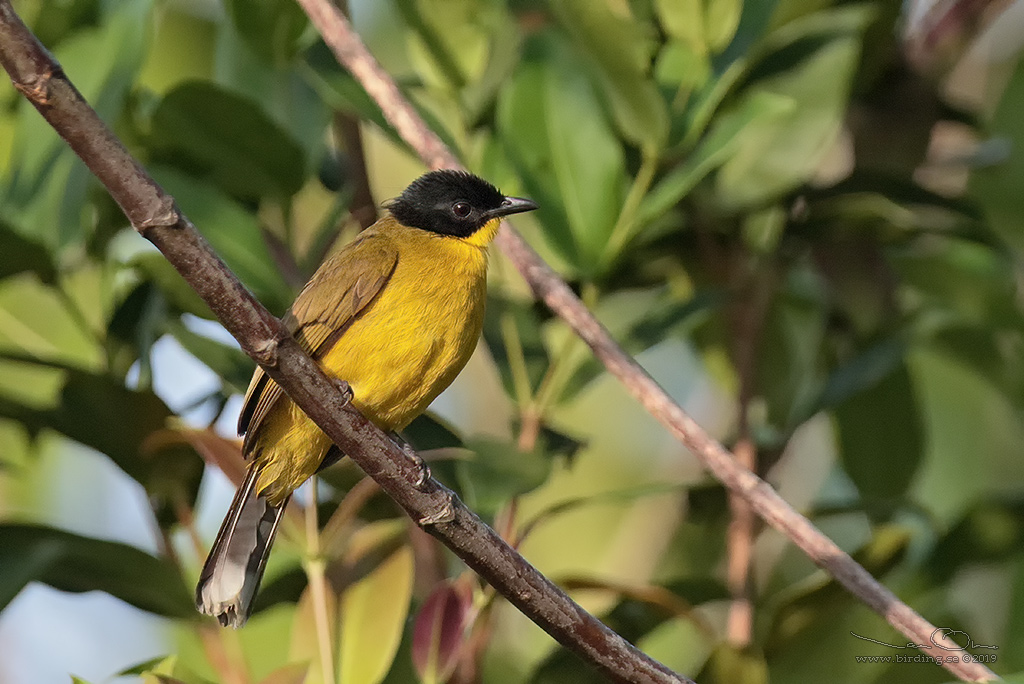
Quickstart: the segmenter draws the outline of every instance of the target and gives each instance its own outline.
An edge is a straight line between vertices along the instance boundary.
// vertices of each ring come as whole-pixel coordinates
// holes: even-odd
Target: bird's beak
[[[505,197],[500,207],[491,210],[486,213],[487,219],[499,218],[514,214],[535,210],[539,207],[537,204],[528,199],[513,197]]]

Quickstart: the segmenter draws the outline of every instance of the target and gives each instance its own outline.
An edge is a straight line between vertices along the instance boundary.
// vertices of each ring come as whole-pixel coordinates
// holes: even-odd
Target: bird
[[[328,375],[349,385],[353,405],[382,430],[393,434],[408,425],[453,381],[472,355],[482,329],[486,291],[487,249],[505,216],[538,209],[529,199],[506,196],[486,180],[464,171],[447,169],[429,172],[416,179],[396,198],[386,203],[384,216],[321,264],[281,320],[289,331]],[[280,521],[292,492],[319,470],[334,444],[259,366],[251,379],[237,423],[247,468],[202,570],[196,589],[196,606],[201,613],[215,616],[223,626],[241,627],[248,619]]]

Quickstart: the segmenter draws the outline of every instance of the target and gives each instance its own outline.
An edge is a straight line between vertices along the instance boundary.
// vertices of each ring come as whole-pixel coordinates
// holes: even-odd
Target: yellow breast
[[[482,326],[486,288],[486,254],[482,248],[454,239],[411,229],[401,229],[405,234],[399,240],[399,255],[394,274],[370,308],[355,321],[321,362],[328,372],[349,382],[353,390],[355,405],[384,430],[400,429],[425,410],[432,400],[449,385],[472,355]]]
[[[486,246],[497,227],[497,220],[467,241],[395,225],[386,232],[398,254],[394,273],[372,303],[354,320],[320,361],[327,374],[346,380],[352,388],[354,406],[385,431],[401,429],[424,410],[453,381],[473,353],[481,331],[486,293]],[[253,453],[263,466],[258,487],[278,503],[315,472],[332,442],[289,400],[283,399],[271,410],[263,424]]]

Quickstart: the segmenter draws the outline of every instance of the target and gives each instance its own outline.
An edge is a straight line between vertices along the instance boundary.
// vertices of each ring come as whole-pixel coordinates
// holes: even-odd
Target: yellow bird
[[[324,263],[305,286],[282,321],[327,374],[349,382],[355,406],[385,432],[404,428],[452,382],[471,356],[481,331],[486,291],[487,248],[505,215],[537,209],[531,200],[503,196],[493,185],[467,172],[444,170],[424,174],[387,205],[388,213]],[[249,616],[279,522],[292,492],[318,470],[333,443],[259,367],[250,382],[238,423],[238,434],[244,435],[243,450],[250,463],[203,568],[195,593],[200,612],[216,616],[222,625],[242,626]]]

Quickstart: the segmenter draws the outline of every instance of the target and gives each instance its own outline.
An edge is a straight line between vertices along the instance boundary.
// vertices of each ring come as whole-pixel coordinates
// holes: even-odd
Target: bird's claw
[[[437,510],[422,517],[418,520],[418,524],[422,527],[450,522],[455,519],[455,510],[452,498],[449,493],[444,493],[444,504]]]
[[[336,379],[333,380],[335,385],[345,398],[346,402],[351,402],[353,397],[353,391],[349,383],[342,379]]]

